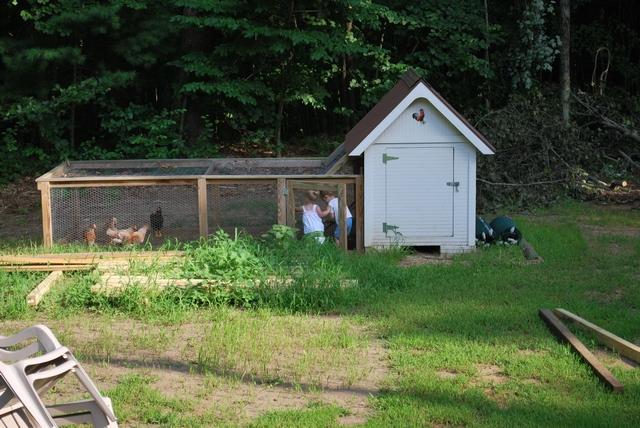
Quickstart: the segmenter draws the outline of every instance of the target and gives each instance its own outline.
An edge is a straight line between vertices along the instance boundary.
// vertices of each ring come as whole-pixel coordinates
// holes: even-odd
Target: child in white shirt
[[[312,237],[319,243],[324,243],[325,239],[323,235],[324,231],[324,226],[321,217],[325,215],[320,208],[315,202],[317,202],[319,198],[319,192],[316,190],[310,190],[306,192],[304,203],[298,210],[302,212],[303,232],[304,230],[305,237]]]
[[[321,211],[320,215],[324,216],[331,212],[336,223],[336,228],[334,233],[334,237],[337,245],[340,246],[340,221],[339,204],[339,200],[333,192],[329,191],[321,191],[321,196],[328,205],[326,210]],[[345,220],[347,231],[347,236],[351,233],[353,220],[352,215],[348,207],[345,206],[346,215]]]

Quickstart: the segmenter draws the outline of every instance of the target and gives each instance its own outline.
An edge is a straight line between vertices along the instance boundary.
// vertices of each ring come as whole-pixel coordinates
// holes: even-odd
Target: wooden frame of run
[[[219,184],[275,184],[276,188],[277,224],[295,225],[295,203],[289,195],[293,195],[292,188],[305,189],[333,190],[339,196],[341,213],[346,209],[347,185],[355,185],[356,219],[355,229],[356,237],[356,249],[362,250],[364,239],[363,212],[364,206],[363,181],[361,175],[309,175],[305,174],[273,175],[215,175],[210,173],[221,167],[231,168],[235,165],[263,168],[296,167],[318,168],[324,166],[324,158],[245,158],[241,159],[206,159],[91,161],[82,161],[63,163],[37,179],[37,186],[41,193],[43,236],[43,247],[50,248],[53,244],[51,188],[116,187],[145,186],[192,186],[197,187],[199,236],[206,237],[209,233],[208,214],[210,197],[215,208],[220,197],[215,187],[207,192],[207,186]],[[197,167],[206,168],[207,175],[170,175],[148,176],[144,175],[75,177],[67,176],[66,170],[76,168],[93,168],[102,169],[165,167],[169,168],[182,167]],[[341,244],[344,249],[347,244],[346,229],[341,223]],[[214,208],[212,214],[214,221],[221,214]]]

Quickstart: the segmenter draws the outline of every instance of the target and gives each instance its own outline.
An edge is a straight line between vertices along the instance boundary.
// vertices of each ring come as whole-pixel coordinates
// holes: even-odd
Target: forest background
[[[482,160],[479,169],[481,206],[509,205],[523,207],[547,203],[564,196],[592,197],[602,187],[626,180],[635,184],[640,172],[640,2],[632,0],[447,0],[400,1],[226,0],[5,0],[0,6],[0,183],[43,172],[64,159],[94,159],[325,155],[342,142],[345,134],[410,67],[416,70],[493,142],[499,153]]]

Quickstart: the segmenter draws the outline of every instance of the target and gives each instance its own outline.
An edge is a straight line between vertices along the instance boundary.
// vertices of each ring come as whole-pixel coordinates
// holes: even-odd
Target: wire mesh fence
[[[254,236],[259,236],[270,229],[272,225],[277,223],[277,192],[276,180],[261,182],[245,182],[218,184],[207,184],[207,200],[209,233],[214,233],[217,229],[222,229],[232,237],[237,229]]]
[[[134,229],[144,231],[144,242],[149,240],[154,244],[160,244],[168,239],[183,241],[197,239],[199,235],[197,185],[160,185],[138,186],[96,187],[51,188],[52,233],[54,242],[67,243],[83,241],[88,230],[95,224],[95,244],[117,244],[117,237],[109,236],[108,229],[114,227],[119,230]]]

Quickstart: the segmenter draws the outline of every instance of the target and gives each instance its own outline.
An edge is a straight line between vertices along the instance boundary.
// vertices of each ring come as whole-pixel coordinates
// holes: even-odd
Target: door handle
[[[456,181],[451,181],[446,183],[447,186],[451,186],[454,187],[456,192],[460,191],[459,190],[459,188],[460,182]]]

